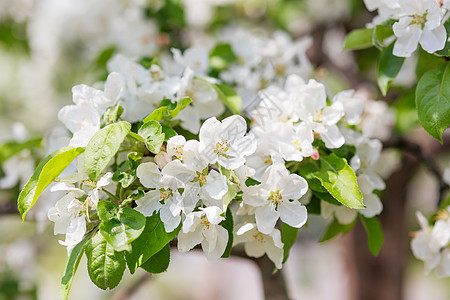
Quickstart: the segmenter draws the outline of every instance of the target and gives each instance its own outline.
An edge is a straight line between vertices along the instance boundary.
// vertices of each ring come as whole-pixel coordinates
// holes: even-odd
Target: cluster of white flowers
[[[425,51],[432,53],[443,49],[447,41],[447,33],[444,24],[447,20],[449,16],[450,2],[446,0],[445,1],[439,0],[365,0],[366,7],[371,11],[378,10],[378,14],[373,21],[374,24],[379,24],[387,20],[392,19],[396,20],[393,26],[394,35],[397,39],[394,46],[393,54],[402,57],[409,57],[416,49],[419,43]]]
[[[234,216],[233,245],[244,243],[246,253],[257,258],[266,252],[277,268],[281,268],[284,252],[279,227],[279,220],[294,228],[301,228],[307,222],[308,184],[303,177],[290,171],[285,162],[301,162],[305,158],[320,159],[319,148],[336,149],[346,145],[356,146],[356,152],[350,163],[356,174],[366,208],[358,212],[369,218],[381,213],[382,203],[373,191],[384,189],[384,183],[372,169],[381,151],[381,142],[360,133],[366,104],[372,103],[351,90],[338,93],[328,102],[325,86],[312,79],[307,82],[301,77],[290,73],[302,73],[301,68],[309,65],[304,56],[304,42],[293,42],[280,33],[270,47],[260,47],[265,40],[245,35],[246,46],[230,43],[238,60],[219,74],[225,82],[227,77],[240,88],[247,88],[235,78],[249,78],[233,71],[239,69],[260,75],[260,67],[271,68],[265,85],[259,84],[251,87],[250,93],[242,93],[243,102],[247,104],[246,112],[251,121],[249,133],[244,117],[234,115],[220,121],[215,118],[226,111],[215,85],[221,81],[206,76],[210,70],[208,50],[201,46],[194,46],[182,52],[172,48],[172,56],[165,54],[148,68],[121,55],[114,56],[108,63],[109,76],[104,84],[99,83],[94,86],[78,85],[73,88],[73,104],[62,108],[57,116],[73,134],[69,142],[70,147],[85,147],[104,124],[102,117],[109,107],[120,105],[125,109],[120,119],[133,123],[141,121],[161,105],[163,98],[175,105],[185,96],[193,100],[171,121],[199,136],[198,140],[188,140],[182,135],[171,136],[154,158],[146,156],[137,168],[136,175],[145,193],[135,200],[135,209],[148,218],[157,212],[168,233],[182,225],[178,237],[178,249],[185,253],[200,243],[208,259],[218,259],[224,253],[230,234],[221,223],[230,211]],[[91,215],[95,215],[98,201],[109,199],[118,186],[110,169],[96,182],[91,182],[84,168],[84,153],[78,157],[77,170],[52,186],[52,191],[66,191],[66,195],[48,212],[49,219],[55,222],[55,234],[66,234],[66,240],[61,243],[70,249],[83,239]],[[340,223],[347,224],[357,216],[358,211],[321,201],[322,215],[326,218],[333,213]],[[281,51],[286,44],[289,51]],[[55,134],[52,139],[61,138]],[[256,80],[261,83],[262,77]]]
[[[312,70],[312,66],[309,60],[306,56],[306,50],[312,46],[312,38],[308,36],[294,41],[287,33],[279,31],[268,37],[260,33],[254,32],[238,27],[228,27],[219,36],[219,41],[230,44],[232,51],[236,57],[236,61],[230,64],[227,69],[221,72],[219,76],[224,82],[236,86],[236,90],[244,100],[244,105],[246,104],[245,99],[253,99],[258,91],[270,85],[282,85],[288,75],[297,74],[306,80],[311,74]]]
[[[436,221],[433,226],[430,226],[428,220],[419,212],[417,212],[417,217],[421,227],[420,231],[414,233],[414,237],[411,242],[411,246],[414,256],[425,262],[425,272],[428,273],[435,268],[437,276],[450,276],[450,206],[438,212]]]
[[[318,148],[312,145],[316,137],[323,140],[327,149],[339,148],[345,144],[355,146],[357,151],[349,163],[357,175],[358,184],[361,190],[366,208],[359,210],[360,214],[370,218],[382,212],[382,203],[378,196],[374,194],[374,190],[385,190],[385,184],[374,168],[382,149],[381,142],[346,126],[346,124],[355,126],[360,125],[365,109],[378,102],[365,99],[353,90],[349,90],[338,93],[331,100],[330,105],[327,104],[327,97],[324,85],[314,80],[305,83],[299,76],[291,75],[287,78],[285,88],[271,86],[260,92],[260,101],[256,107],[250,106],[249,114],[252,119],[252,127],[251,131],[257,138],[258,145],[255,153],[249,157],[247,164],[255,170],[254,177],[260,181],[269,166],[287,161],[302,161],[304,157],[310,157],[317,160],[319,156]],[[357,215],[358,211],[344,206],[337,206],[325,201],[321,201],[321,215],[326,218],[333,214],[341,224],[351,223]]]

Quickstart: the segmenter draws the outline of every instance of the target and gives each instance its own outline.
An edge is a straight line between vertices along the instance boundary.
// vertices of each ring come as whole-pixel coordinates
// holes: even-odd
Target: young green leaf
[[[450,122],[450,61],[449,63],[436,67],[425,73],[419,81],[416,90],[416,106],[418,113],[418,117],[423,127],[429,134],[443,143],[442,136],[445,129],[449,126]]]
[[[85,245],[91,236],[90,234],[89,234],[73,248],[67,261],[65,269],[64,274],[61,280],[61,285],[60,289],[61,299],[67,300],[75,273],[77,269],[85,249]]]
[[[228,232],[228,242],[225,250],[222,256],[222,258],[226,258],[230,256],[233,243],[233,227],[234,229],[233,217],[230,209],[228,206],[226,213],[226,219],[219,224],[224,227]]]
[[[86,146],[85,161],[85,168],[91,180],[96,181],[99,176],[117,152],[121,144],[131,129],[131,125],[127,122],[122,121],[117,123],[106,126],[94,135]]]
[[[350,32],[347,36],[345,40],[344,46],[344,50],[350,49],[355,50],[363,49],[371,47],[373,44],[373,33],[374,29],[372,28],[365,28],[363,29],[356,29]]]
[[[144,230],[140,236],[136,240],[131,243],[131,251],[125,253],[127,264],[129,269],[132,274],[145,262],[151,257],[158,252],[174,238],[178,233],[180,227],[169,233],[165,231],[164,225],[160,219],[159,214],[154,215],[146,218],[146,222]]]
[[[283,263],[285,263],[289,255],[290,248],[293,246],[297,239],[298,231],[300,229],[292,227],[284,223],[282,223],[282,230],[281,237],[282,241],[284,244],[284,248]]]
[[[144,230],[146,219],[144,215],[132,208],[128,207],[122,207],[117,214],[117,218],[112,218],[102,223],[100,227],[100,232],[111,246],[117,251],[130,251],[131,249],[130,243],[136,239]]]
[[[392,25],[387,25],[379,24],[381,25],[376,25],[373,32],[373,44],[377,47],[381,49],[384,47],[384,41],[388,38],[392,36],[393,36],[394,32],[393,33]]]
[[[309,187],[312,191],[316,191],[322,193],[326,193],[327,191],[322,185],[321,183],[314,175],[319,169],[318,163],[308,162],[304,163],[302,163],[298,170],[298,174],[304,178],[307,182]]]
[[[19,195],[18,202],[18,209],[24,220],[26,214],[35,203],[40,195],[44,190],[56,177],[60,175],[69,164],[79,155],[84,152],[83,148],[77,147],[79,148],[62,148],[51,154],[40,163],[32,176]]]
[[[86,245],[86,251],[88,271],[90,277],[93,283],[103,290],[108,289],[106,288],[112,289],[118,285],[122,278],[126,266],[123,253],[117,252],[114,249],[107,241],[99,231],[93,237]]]
[[[227,69],[230,63],[234,62],[237,59],[230,45],[231,44],[218,44],[210,53],[209,59],[210,65],[213,69],[220,71]]]
[[[104,119],[106,125],[112,124],[117,122],[124,111],[123,107],[120,105],[116,105],[114,106],[108,107],[103,115],[103,119]]]
[[[166,244],[162,249],[151,257],[144,263],[140,266],[142,268],[148,272],[150,273],[157,274],[161,273],[167,270],[170,263],[170,245]]]
[[[315,173],[315,177],[320,180],[323,187],[337,200],[341,203],[351,208],[358,209],[364,208],[362,195],[358,187],[355,174],[345,159],[338,157],[334,154],[330,154],[329,156],[321,156],[320,160],[321,162],[321,168],[319,172]]]
[[[97,207],[98,215],[101,221],[105,222],[114,218],[116,218],[118,211],[119,213],[119,209],[118,205],[110,201],[106,201],[102,200],[98,202]]]
[[[166,125],[162,125],[162,131],[165,135],[165,139],[166,141],[172,137],[178,135],[178,133],[171,127]]]
[[[34,138],[36,139],[31,139],[24,142],[13,141],[7,142],[1,145],[0,146],[0,165],[2,165],[8,159],[26,149],[32,149],[38,147],[40,147],[42,140],[41,138]]]
[[[172,103],[169,99],[164,99],[162,102],[160,107],[155,110],[148,116],[143,120],[144,124],[152,120],[155,121],[169,120],[177,116],[179,112],[192,102],[192,101],[189,97],[185,97],[180,99],[176,103]]]
[[[159,153],[161,147],[164,141],[165,134],[162,131],[162,127],[157,121],[151,120],[142,125],[138,131],[138,134],[144,139],[147,149],[151,152],[155,154]]]
[[[368,246],[371,253],[375,256],[377,256],[380,250],[384,240],[384,236],[382,228],[380,223],[378,219],[374,217],[372,218],[367,218],[361,215],[360,214],[360,218],[363,224],[367,234]]]
[[[320,242],[324,242],[330,240],[336,236],[340,234],[344,234],[350,231],[355,226],[356,222],[356,217],[355,219],[352,223],[348,224],[340,224],[334,217],[332,221],[330,224],[329,224],[325,232],[320,241]]]
[[[392,83],[400,71],[402,67],[405,58],[396,56],[392,54],[394,44],[392,43],[390,46],[383,50],[378,61],[377,68],[377,74],[378,84],[383,96],[385,96],[391,83]]]
[[[241,98],[233,88],[228,85],[224,84],[212,84],[218,95],[219,100],[223,102],[230,110],[233,114],[239,114],[241,110],[242,103],[242,99]]]

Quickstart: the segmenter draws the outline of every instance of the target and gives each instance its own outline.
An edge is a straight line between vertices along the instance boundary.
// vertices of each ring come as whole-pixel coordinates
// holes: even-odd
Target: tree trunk
[[[275,267],[272,261],[265,255],[260,258],[254,260],[260,269],[263,282],[265,298],[267,300],[285,300],[289,299],[288,296],[286,282],[282,273],[282,270],[278,270],[274,275],[273,272]]]
[[[407,186],[418,163],[415,159],[406,154],[403,159],[401,168],[392,174],[386,184],[387,188],[384,195],[383,200],[384,209],[379,218],[383,228],[384,234],[384,242],[378,257],[375,257],[368,251],[366,233],[362,225],[359,221],[350,235],[349,252],[350,257],[347,260],[351,274],[351,278],[353,291],[353,300],[399,300],[403,299],[403,280],[404,266],[408,251],[408,234],[405,222],[405,213]]]

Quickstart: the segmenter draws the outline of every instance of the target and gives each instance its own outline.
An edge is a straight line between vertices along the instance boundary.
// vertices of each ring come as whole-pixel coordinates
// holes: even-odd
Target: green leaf
[[[419,49],[418,56],[418,61],[416,67],[415,74],[416,72],[416,77],[419,79],[428,71],[434,68],[447,63],[446,59],[445,58],[434,55],[427,52],[422,49]]]
[[[150,273],[157,274],[161,273],[167,270],[170,262],[170,245],[166,244],[162,249],[151,257],[144,263],[140,266],[142,268],[148,272]]]
[[[117,152],[121,144],[131,129],[131,125],[127,122],[122,121],[117,123],[106,126],[94,135],[86,146],[85,163],[85,168],[91,180],[96,181],[99,176]]]
[[[180,99],[176,103],[172,103],[170,99],[164,99],[161,103],[160,107],[155,110],[148,116],[143,120],[144,124],[152,120],[155,121],[169,120],[177,116],[179,112],[192,102],[192,101],[189,97],[185,97]]]
[[[131,252],[126,252],[125,255],[128,267],[132,274],[145,262],[151,257],[158,252],[174,238],[178,233],[181,226],[168,234],[165,230],[164,225],[160,219],[159,214],[154,215],[146,218],[146,222],[144,230],[140,236],[130,244],[132,248]]]
[[[121,183],[122,188],[126,188],[132,184],[136,179],[137,178],[136,171],[137,166],[134,168],[131,166],[137,163],[138,165],[140,161],[138,162],[134,162],[130,159],[122,162],[114,173],[112,179],[113,181]],[[133,154],[133,151],[132,153],[129,154]]]
[[[105,222],[114,218],[116,218],[118,211],[119,213],[119,209],[118,205],[110,201],[106,201],[102,200],[98,202],[97,207],[98,215],[101,221]]]
[[[321,214],[321,201],[318,197],[313,195],[309,203],[305,205],[307,209],[308,214],[312,214],[319,215]]]
[[[102,223],[100,227],[100,232],[111,246],[117,251],[130,251],[131,249],[130,243],[140,236],[144,229],[146,220],[144,215],[132,208],[128,207],[122,207],[117,214],[117,218],[112,218]]]
[[[226,213],[226,219],[221,222],[220,225],[224,227],[228,232],[228,242],[225,250],[222,256],[220,257],[225,258],[226,258],[230,256],[233,243],[233,231],[234,227],[233,218],[230,208],[228,206]]]
[[[69,164],[79,155],[85,151],[79,147],[70,149],[66,148],[62,148],[54,152],[44,159],[38,166],[33,174],[19,195],[18,202],[18,210],[22,216],[22,220],[24,220],[26,214],[35,203],[40,195],[44,190],[56,177],[60,175]]]
[[[376,25],[373,32],[373,44],[379,48],[381,48],[380,49],[384,47],[384,42],[387,38],[391,37],[394,33],[392,27],[392,23],[391,25],[387,25],[379,24],[381,25]]]
[[[123,107],[120,105],[116,105],[114,106],[108,107],[103,115],[103,119],[104,119],[106,125],[112,124],[117,122],[124,111]]]
[[[356,50],[368,48],[372,46],[373,44],[373,33],[374,29],[372,28],[366,28],[362,29],[357,29],[350,32],[346,37],[343,50],[352,49],[352,50]]]
[[[405,57],[398,57],[392,54],[394,42],[390,46],[383,50],[378,61],[377,68],[377,74],[378,84],[383,96],[385,96],[391,83],[392,83],[400,71],[402,67]]]
[[[284,223],[282,223],[282,228],[281,239],[284,244],[284,252],[283,263],[285,263],[289,255],[290,248],[294,245],[297,239],[298,231],[300,229],[292,227]]]
[[[231,44],[218,44],[210,53],[209,60],[211,68],[221,71],[227,69],[229,65],[237,59],[230,45]]]
[[[367,218],[361,215],[360,214],[360,218],[363,224],[367,234],[368,244],[369,249],[371,253],[375,256],[377,256],[380,250],[383,243],[384,239],[383,231],[380,223],[378,219],[374,217],[372,218]]]
[[[165,135],[165,139],[166,141],[172,137],[178,135],[178,133],[171,127],[166,125],[162,125],[162,131]]]
[[[165,135],[162,131],[162,127],[157,121],[151,120],[142,125],[138,131],[138,135],[140,135],[144,140],[146,146],[149,151],[155,154],[159,153],[164,140]]]
[[[429,134],[437,139],[442,143],[442,134],[450,123],[450,63],[448,63],[437,67],[425,73],[419,81],[416,90],[416,106],[418,113],[418,117],[423,127]]]
[[[308,162],[301,164],[298,170],[298,174],[304,178],[307,182],[309,187],[312,191],[316,191],[322,193],[326,193],[327,191],[322,185],[320,181],[315,177],[315,173],[320,170],[319,169],[318,163]]]
[[[113,248],[102,235],[98,231],[86,245],[86,250],[88,272],[92,282],[100,288],[104,290],[108,288],[112,289],[118,285],[122,278],[126,266],[123,253],[117,252]]]
[[[337,200],[348,207],[356,209],[360,209],[364,208],[362,195],[358,187],[355,174],[345,159],[338,157],[334,154],[330,154],[329,156],[325,156],[321,155],[320,159],[321,163],[321,167],[320,171],[316,173],[315,177],[320,180],[323,187]]]
[[[348,232],[355,226],[356,222],[356,217],[355,219],[352,223],[348,224],[340,224],[334,217],[332,221],[330,224],[329,224],[325,232],[320,241],[320,242],[324,242],[330,240],[336,236],[340,234],[344,234]]]
[[[242,99],[241,98],[233,88],[228,85],[224,84],[212,84],[218,95],[219,100],[223,102],[230,110],[233,114],[239,114],[241,110],[242,103]]]
[[[91,236],[90,234],[89,234],[73,248],[67,261],[65,269],[64,274],[61,280],[61,285],[60,289],[61,299],[67,300],[69,295],[70,290],[74,276],[85,249],[85,245]]]
[[[411,89],[402,95],[394,104],[396,114],[395,123],[395,128],[398,133],[402,135],[406,134],[412,130],[412,129],[416,128],[419,123],[415,103],[415,89]]]
[[[145,142],[143,138],[136,133],[135,133],[131,131],[126,135],[129,137],[139,142]]]
[[[312,191],[313,195],[320,199],[321,200],[325,201],[329,203],[338,206],[339,206],[343,205],[339,202],[325,190],[325,192],[321,193],[323,192]]]
[[[36,139],[31,139],[24,142],[12,141],[7,142],[1,145],[0,146],[0,165],[2,165],[8,159],[26,149],[31,149],[36,148],[41,146],[42,139],[40,138],[34,138]]]

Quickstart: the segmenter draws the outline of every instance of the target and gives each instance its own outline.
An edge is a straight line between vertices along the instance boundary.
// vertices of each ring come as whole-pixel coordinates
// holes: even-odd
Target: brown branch
[[[126,300],[131,298],[139,289],[148,279],[150,279],[152,274],[148,273],[144,273],[140,278],[131,285],[125,290],[118,293],[110,299],[115,300]]]
[[[259,269],[260,269],[263,283],[265,298],[267,300],[284,300],[288,299],[288,292],[286,282],[281,269],[274,273],[275,267],[272,261],[265,255],[261,257],[257,258],[251,257],[247,255],[242,247],[233,247],[231,253],[231,257],[238,257],[251,260],[251,261],[255,262]],[[172,248],[177,248],[177,240],[175,239],[169,243]],[[201,245],[198,245],[193,248],[196,249],[201,250]]]
[[[434,159],[427,153],[423,150],[422,146],[416,143],[410,141],[403,137],[394,137],[389,140],[383,143],[383,148],[397,148],[403,150],[412,155],[417,159],[425,164],[430,171],[432,175],[436,178],[439,184],[439,196],[437,205],[439,206],[442,202],[446,190],[449,189],[449,185],[443,180],[443,174],[439,169]]]
[[[0,215],[8,215],[19,214],[18,208],[16,203],[7,202],[5,203],[1,203],[0,206]]]

